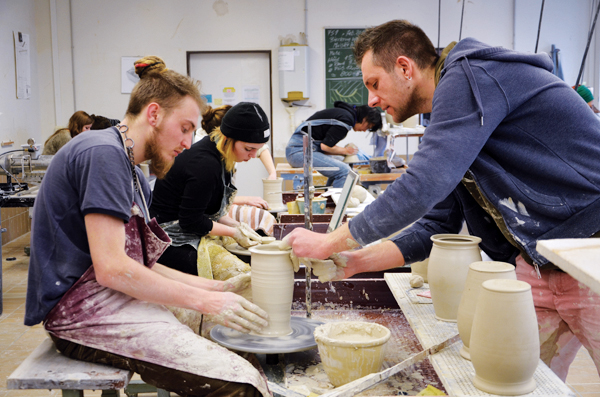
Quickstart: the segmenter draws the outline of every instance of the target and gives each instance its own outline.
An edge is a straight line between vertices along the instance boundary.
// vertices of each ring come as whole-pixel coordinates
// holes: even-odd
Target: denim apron
[[[317,120],[311,120],[305,121],[298,126],[290,139],[286,148],[286,155],[294,153],[299,150],[303,150],[303,136],[308,134],[301,130],[310,123],[311,126],[332,125],[336,125],[345,128],[349,131],[352,129],[352,126],[335,119],[319,119]],[[323,152],[320,147],[322,141],[317,140],[313,140],[313,151]]]

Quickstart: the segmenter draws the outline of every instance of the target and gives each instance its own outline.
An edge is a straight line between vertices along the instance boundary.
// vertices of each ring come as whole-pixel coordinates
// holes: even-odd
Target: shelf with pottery
[[[416,294],[428,289],[427,283],[420,289],[411,288],[409,280],[412,274],[402,273],[386,273],[384,277],[397,302],[424,350],[451,337],[458,333],[458,328],[456,323],[440,321],[436,319],[431,299],[421,297]],[[429,357],[431,362],[449,395],[462,396],[490,395],[475,388],[471,380],[475,373],[472,363],[461,356],[459,352],[463,342],[458,342],[440,352]],[[531,393],[525,395],[529,396],[576,396],[541,360],[533,376],[538,387]]]
[[[600,238],[587,238],[583,239],[565,239],[543,240],[537,242],[537,251],[561,269],[583,284],[587,286],[593,291],[600,294]]]

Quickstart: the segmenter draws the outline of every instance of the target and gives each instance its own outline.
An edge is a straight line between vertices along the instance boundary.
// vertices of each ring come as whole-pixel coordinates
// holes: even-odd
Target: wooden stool
[[[84,397],[84,390],[102,390],[102,396],[120,396],[120,389],[125,389],[126,394],[134,396],[138,393],[156,391],[159,397],[168,397],[171,393],[145,384],[143,390],[137,391],[133,384],[130,393],[128,388],[133,372],[104,365],[76,360],[66,357],[57,351],[51,339],[47,338],[31,353],[7,379],[7,389],[62,389],[62,397]],[[141,385],[138,381],[135,385]]]

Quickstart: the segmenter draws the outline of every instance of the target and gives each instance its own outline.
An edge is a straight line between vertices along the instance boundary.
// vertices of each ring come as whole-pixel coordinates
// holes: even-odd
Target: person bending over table
[[[261,230],[268,236],[272,235],[273,231],[273,227],[276,222],[275,217],[268,212],[269,207],[268,203],[264,198],[257,196],[242,196],[236,195],[227,215],[239,222],[245,222],[254,230]],[[202,129],[207,132],[212,132],[216,128],[221,126],[222,120],[225,115],[232,107],[231,105],[226,105],[215,108],[208,107],[202,118]],[[256,157],[260,159],[269,174],[268,179],[277,179],[276,170],[271,156],[266,143],[256,152]],[[232,183],[235,185],[236,174],[232,174]]]
[[[352,145],[345,147],[337,146],[337,143],[344,139],[350,130],[358,131],[377,130],[382,126],[381,114],[377,109],[373,109],[366,105],[358,106],[339,101],[335,101],[334,108],[318,111],[298,126],[289,141],[286,148],[286,158],[291,167],[300,168],[304,167],[303,136],[307,134],[308,129],[307,122],[311,122],[311,133],[313,141],[313,167],[338,167],[337,171],[318,171],[328,178],[327,185],[336,188],[342,188],[351,167],[343,161],[343,156],[357,153],[358,149]]]
[[[237,190],[231,180],[236,162],[247,161],[255,157],[257,152],[270,137],[270,126],[265,113],[257,103],[241,102],[231,108],[223,117],[222,124],[179,156],[165,178],[156,182],[153,199],[150,212],[164,228],[172,239],[173,243],[160,258],[161,263],[190,274],[202,274],[209,277],[220,264],[212,263],[212,270],[207,268],[207,255],[211,256],[207,246],[213,236],[232,237],[241,247],[246,248],[260,243],[261,237],[246,224],[236,221],[227,215]],[[228,263],[231,259],[221,258]]]
[[[156,262],[170,241],[155,220],[150,220],[147,205],[151,195],[150,186],[136,164],[150,159],[153,172],[159,177],[164,176],[176,156],[190,146],[203,104],[196,81],[167,68],[159,57],[147,57],[136,61],[135,68],[140,80],[133,89],[125,117],[119,126],[76,136],[57,153],[48,168],[35,202],[32,231],[25,318],[25,324],[31,326],[42,322],[60,352],[71,358],[104,364],[139,373],[145,382],[180,395],[270,396],[266,382],[257,369],[238,355],[202,337],[180,322],[165,305],[188,310],[189,314],[199,313],[210,314],[213,321],[244,332],[258,331],[267,324],[265,311],[231,291],[239,291],[250,279],[244,275],[226,282],[205,279],[176,271]]]
[[[82,132],[90,130],[94,121],[94,117],[89,115],[83,111],[76,111],[69,119],[68,127],[59,129],[56,131],[45,141],[42,155],[53,155],[57,153],[60,148],[61,148],[74,137]]]
[[[334,279],[344,278],[360,272],[382,270],[423,260],[428,257],[432,246],[430,236],[440,233],[459,233],[464,220],[470,233],[483,238],[480,247],[491,259],[516,265],[517,278],[531,284],[538,319],[542,360],[564,381],[569,367],[582,343],[600,369],[600,296],[562,271],[537,252],[536,243],[542,239],[599,237],[600,226],[600,121],[575,91],[552,73],[553,65],[547,54],[527,54],[485,44],[471,38],[452,43],[438,56],[430,40],[420,28],[406,21],[396,20],[364,31],[355,41],[354,54],[369,92],[369,106],[380,106],[398,122],[418,113],[431,113],[431,121],[406,173],[389,186],[386,191],[347,224],[325,236],[299,229],[293,230],[288,239],[298,257],[327,258],[332,254],[383,239],[404,228],[400,234],[381,244],[342,254],[348,267],[333,269]]]

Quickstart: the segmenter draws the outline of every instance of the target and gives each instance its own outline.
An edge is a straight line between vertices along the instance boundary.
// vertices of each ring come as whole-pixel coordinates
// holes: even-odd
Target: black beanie
[[[270,126],[266,115],[262,109],[258,104],[249,102],[240,102],[227,111],[222,120],[220,128],[222,133],[227,137],[249,143],[265,143],[269,140],[270,134]]]

